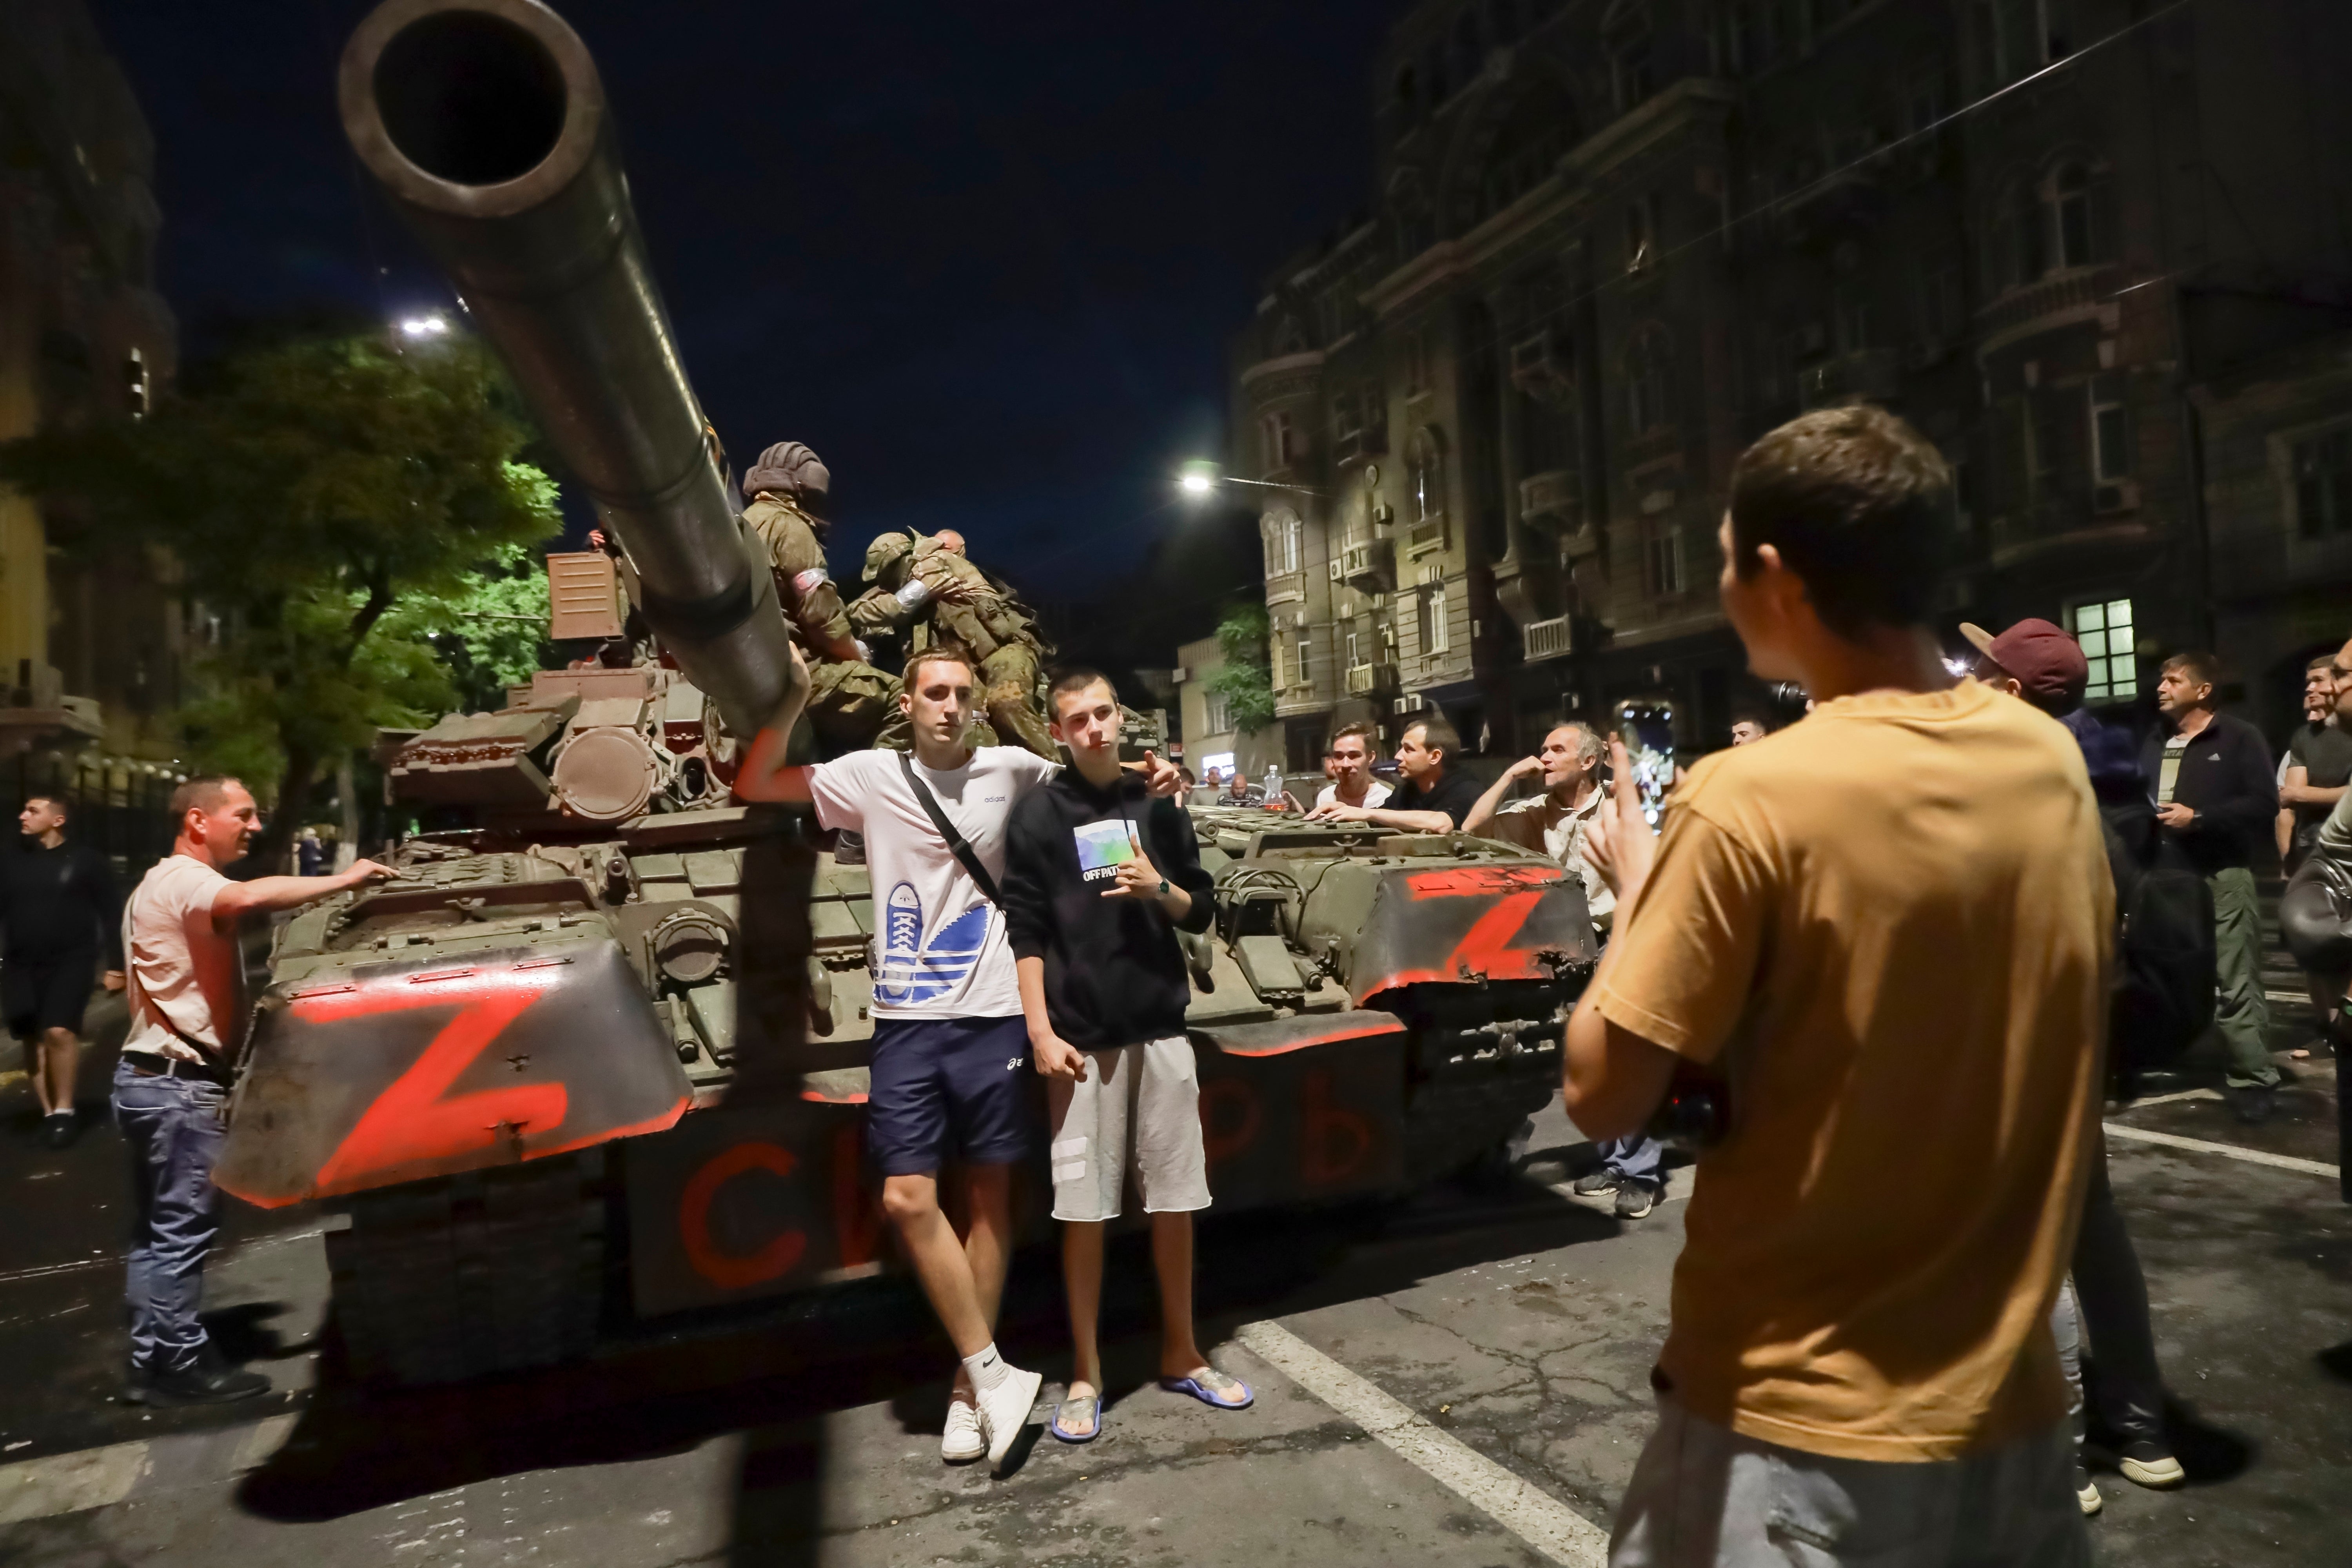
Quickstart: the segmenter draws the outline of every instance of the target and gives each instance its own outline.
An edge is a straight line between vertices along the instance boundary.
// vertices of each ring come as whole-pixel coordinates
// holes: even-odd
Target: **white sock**
[[[979,1352],[962,1360],[976,1392],[983,1394],[992,1391],[1005,1381],[1010,1373],[1011,1368],[992,1342]]]

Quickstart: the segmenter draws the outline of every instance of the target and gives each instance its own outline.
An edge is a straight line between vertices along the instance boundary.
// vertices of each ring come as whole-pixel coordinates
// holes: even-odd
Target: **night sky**
[[[580,3],[558,5],[596,57],[619,121],[637,205],[693,378],[739,468],[772,440],[806,440],[835,470],[835,571],[855,577],[866,539],[887,527],[961,527],[980,558],[1041,596],[1081,595],[1090,579],[1133,563],[1184,514],[1168,504],[1176,460],[1222,447],[1226,340],[1247,319],[1265,275],[1291,250],[1344,222],[1368,192],[1371,57],[1396,6],[1353,0],[1197,0],[1146,5],[959,6]],[[158,142],[163,287],[195,353],[221,321],[326,304],[392,316],[448,302],[448,293],[360,179],[334,118],[333,64],[366,5],[346,0],[223,9],[153,0],[92,0],[100,24],[130,74]]]

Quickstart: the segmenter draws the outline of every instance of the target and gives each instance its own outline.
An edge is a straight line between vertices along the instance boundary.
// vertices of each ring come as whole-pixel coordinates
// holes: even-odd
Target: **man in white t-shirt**
[[[1352,723],[1342,727],[1333,737],[1326,761],[1334,781],[1318,793],[1314,805],[1318,807],[1337,804],[1370,808],[1381,806],[1392,794],[1390,786],[1370,775],[1372,731],[1367,724]]]
[[[245,1024],[236,925],[246,913],[289,910],[395,873],[364,858],[332,878],[275,876],[232,882],[220,868],[242,858],[258,815],[252,795],[235,779],[208,775],[182,784],[172,799],[179,827],[172,853],[150,869],[126,902],[123,922],[127,999],[131,1020],[113,1084],[113,1109],[131,1160],[136,1201],[127,1276],[131,1344],[127,1400],[152,1405],[210,1405],[259,1394],[271,1386],[267,1376],[228,1368],[199,1323],[203,1265],[218,1227],[218,1192],[210,1176],[225,1133],[228,1087]]]
[[[941,1323],[961,1357],[940,1450],[948,1462],[1002,1461],[1033,1408],[1043,1378],[1003,1361],[992,1337],[1012,1245],[1011,1165],[1030,1152],[1035,1135],[1028,1034],[995,887],[1003,873],[1005,826],[1016,802],[1054,777],[1057,766],[1018,746],[970,747],[964,739],[976,715],[972,664],[955,648],[939,644],[908,661],[899,702],[912,727],[913,754],[870,750],[806,767],[775,768],[791,725],[781,724],[757,740],[736,788],[746,798],[810,799],[824,827],[862,833],[873,899],[874,1033],[866,1115],[867,1151],[884,1175],[883,1205]],[[939,1203],[939,1171],[951,1155],[961,1163],[970,1230],[961,1242]],[[1175,765],[1146,755],[1154,795],[1175,795],[1182,786]],[[983,875],[978,879],[932,819],[934,805]]]

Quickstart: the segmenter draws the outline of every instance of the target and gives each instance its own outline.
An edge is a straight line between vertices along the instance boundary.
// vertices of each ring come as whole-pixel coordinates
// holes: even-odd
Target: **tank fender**
[[[671,1040],[621,948],[598,927],[590,934],[414,960],[364,963],[272,987],[261,1003],[215,1180],[226,1192],[269,1208],[548,1156],[670,1127],[687,1109],[691,1091]]]
[[[1386,871],[1347,959],[1347,986],[1357,1004],[1400,986],[1432,982],[1552,981],[1589,970],[1599,952],[1582,887],[1557,866],[1541,862],[1504,862]]]

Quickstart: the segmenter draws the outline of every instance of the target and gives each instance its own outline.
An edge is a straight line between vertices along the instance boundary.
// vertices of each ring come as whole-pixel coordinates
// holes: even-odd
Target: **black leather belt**
[[[228,1074],[208,1064],[167,1058],[153,1053],[124,1051],[120,1055],[136,1075],[143,1077],[163,1077],[197,1079],[228,1088],[231,1081]]]

